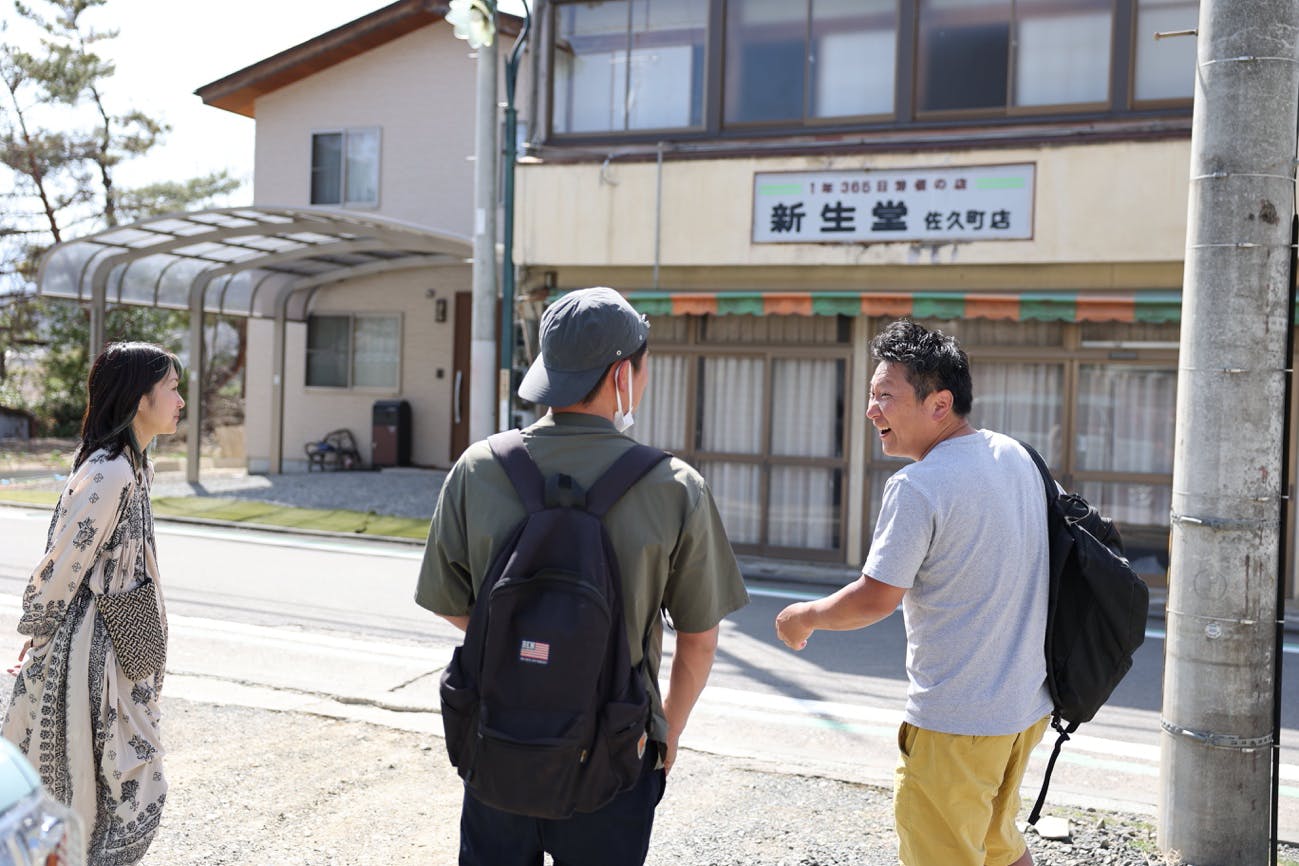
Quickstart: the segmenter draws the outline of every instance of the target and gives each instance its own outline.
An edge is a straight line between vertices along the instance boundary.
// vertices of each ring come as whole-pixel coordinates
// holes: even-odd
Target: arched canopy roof
[[[433,265],[462,264],[472,256],[471,240],[371,215],[326,209],[255,206],[206,210],[155,217],[56,245],[42,259],[38,275],[39,294],[98,303],[139,305],[192,310],[200,300],[204,312],[234,316],[273,318],[281,308],[287,320],[305,320],[313,290],[329,283],[372,274]]]

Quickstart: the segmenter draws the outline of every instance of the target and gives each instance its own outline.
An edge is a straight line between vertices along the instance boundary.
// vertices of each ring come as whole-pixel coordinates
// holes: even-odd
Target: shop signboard
[[[1018,164],[879,170],[872,169],[805,172],[755,173],[752,237],[754,243],[941,243],[994,240],[1027,240],[1033,238],[1035,164]]]

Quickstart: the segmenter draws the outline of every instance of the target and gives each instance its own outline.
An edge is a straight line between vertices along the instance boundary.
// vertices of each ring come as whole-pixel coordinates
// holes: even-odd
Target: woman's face
[[[185,403],[179,392],[179,378],[174,367],[169,366],[168,374],[155,384],[151,391],[141,398],[133,424],[137,440],[142,448],[157,435],[174,433]]]

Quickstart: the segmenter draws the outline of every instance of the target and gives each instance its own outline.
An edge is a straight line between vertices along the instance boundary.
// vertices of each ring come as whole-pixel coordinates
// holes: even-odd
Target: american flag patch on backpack
[[[550,643],[522,639],[520,648],[519,657],[521,661],[543,664],[549,664]]]

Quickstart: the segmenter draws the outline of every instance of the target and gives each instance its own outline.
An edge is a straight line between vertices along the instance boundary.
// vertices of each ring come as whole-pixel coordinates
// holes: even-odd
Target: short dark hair
[[[137,466],[143,464],[148,443],[136,443],[132,424],[141,398],[150,393],[155,385],[174,369],[178,377],[182,375],[182,365],[174,354],[153,344],[141,342],[117,342],[109,345],[93,362],[87,381],[87,406],[82,420],[81,442],[74,460],[74,471],[95,451],[102,448],[114,459],[127,449]]]
[[[634,370],[638,371],[642,368],[643,360],[648,348],[647,340],[634,352],[625,359],[620,359],[610,364],[601,375],[594,387],[582,398],[578,405],[590,403],[597,395],[609,370],[624,360],[630,360]]]
[[[894,322],[873,338],[870,345],[873,357],[878,361],[885,361],[904,366],[907,379],[914,388],[918,399],[923,400],[932,393],[942,390],[949,390],[953,397],[953,412],[962,417],[968,415],[972,408],[973,390],[968,358],[956,339],[938,330],[931,330],[909,319],[903,319]]]

